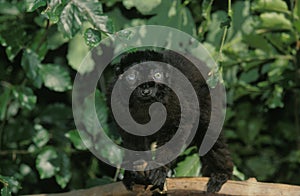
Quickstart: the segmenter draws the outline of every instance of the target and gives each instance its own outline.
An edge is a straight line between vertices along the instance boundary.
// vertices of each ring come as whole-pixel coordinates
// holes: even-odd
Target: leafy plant
[[[300,78],[299,63],[300,3],[296,1],[272,0],[236,1],[190,0],[157,0],[153,1],[119,0],[27,0],[23,1],[11,0],[0,0],[0,7],[0,144],[0,181],[1,195],[24,194],[47,192],[61,192],[116,181],[122,172],[99,161],[87,150],[80,137],[73,122],[71,98],[72,82],[76,73],[88,74],[93,70],[95,65],[88,51],[99,44],[102,39],[119,30],[128,27],[146,24],[164,25],[176,28],[192,35],[200,40],[220,65],[217,69],[212,70],[212,86],[222,73],[227,90],[227,113],[224,128],[224,133],[228,141],[236,167],[235,174],[239,179],[256,176],[257,180],[300,184],[299,176],[300,156],[300,137],[299,82]],[[200,167],[199,158],[188,149],[181,157],[176,169],[176,176],[199,175]],[[121,142],[113,129],[109,129],[104,95],[98,90],[96,105],[98,118],[105,124],[105,132],[117,143]],[[105,156],[112,156],[115,164],[120,164],[123,155],[118,151],[111,150],[111,146],[105,144],[101,152]],[[83,115],[86,120],[88,129],[92,133],[93,127],[90,123],[89,100],[84,100],[86,110]],[[80,65],[84,56],[89,61],[88,66]],[[98,143],[99,149],[104,144]]]

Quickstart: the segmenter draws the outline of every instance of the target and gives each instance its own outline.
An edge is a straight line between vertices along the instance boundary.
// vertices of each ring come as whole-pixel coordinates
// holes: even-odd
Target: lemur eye
[[[128,81],[132,81],[131,82],[136,80],[136,75],[133,73],[132,73],[128,75],[127,74],[126,78]]]
[[[163,76],[162,73],[158,72],[156,72],[153,77],[155,78],[153,79],[161,80]]]

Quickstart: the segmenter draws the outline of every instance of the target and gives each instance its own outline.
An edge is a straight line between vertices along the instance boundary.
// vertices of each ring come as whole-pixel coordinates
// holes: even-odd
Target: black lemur
[[[153,69],[148,70],[147,77],[152,77],[154,80],[142,84],[136,87],[130,97],[129,104],[129,109],[133,119],[138,123],[143,124],[147,123],[150,119],[148,112],[151,104],[155,102],[160,102],[165,106],[167,113],[167,117],[165,122],[159,131],[151,135],[145,136],[139,136],[131,134],[127,132],[117,125],[120,134],[122,139],[123,147],[133,150],[141,151],[148,150],[161,146],[172,139],[178,128],[181,111],[178,96],[167,86],[162,84],[161,80],[168,80],[169,75],[168,70],[161,69],[153,65]],[[155,62],[163,62],[175,67],[187,77],[195,89],[199,100],[200,112],[200,117],[196,133],[190,145],[200,147],[201,143],[206,132],[211,118],[211,98],[209,92],[209,88],[200,72],[192,64],[187,58],[175,52],[168,50],[163,51],[143,50],[142,51],[130,52],[122,56],[119,63],[112,64],[116,72],[116,77],[110,84],[107,90],[107,99],[109,106],[111,103],[111,98],[112,90],[116,82],[120,77],[125,78],[129,86],[134,84],[139,78],[138,67],[134,72],[124,73],[131,66],[148,61]],[[200,158],[202,163],[201,172],[203,176],[210,177],[207,187],[207,192],[214,192],[219,191],[222,186],[227,180],[231,178],[233,170],[233,164],[226,143],[221,135],[209,152]],[[169,170],[176,164],[176,160],[167,164],[151,170],[139,171],[125,171],[123,182],[128,189],[132,189],[133,184],[155,185],[153,186],[162,189]],[[154,160],[159,160],[159,157],[155,157]],[[141,165],[146,164],[141,161]],[[122,99],[122,94],[119,98]]]

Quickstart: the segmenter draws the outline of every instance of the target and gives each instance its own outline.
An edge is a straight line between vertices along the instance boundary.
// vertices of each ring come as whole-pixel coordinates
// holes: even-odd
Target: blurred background
[[[105,164],[92,155],[83,144],[74,124],[72,110],[72,84],[77,71],[83,74],[88,74],[94,69],[90,65],[79,69],[79,65],[90,49],[98,45],[100,41],[111,34],[127,27],[152,24],[174,27],[195,37],[207,48],[220,67],[217,72],[222,74],[227,91],[227,111],[224,131],[235,165],[234,180],[242,180],[254,177],[261,181],[300,185],[300,69],[299,65],[300,31],[300,2],[296,0],[221,0],[71,0],[0,0],[0,187],[2,196],[21,194],[64,192],[113,182],[122,179],[123,171]],[[201,166],[199,159],[192,149],[188,149],[181,157],[175,169],[175,176],[198,176]],[[96,95],[96,106],[99,119],[107,126],[106,133],[118,144],[121,140],[109,124],[104,94],[97,90]],[[113,151],[110,146],[102,146],[102,156],[107,156],[115,163],[121,163],[122,155],[119,151]],[[83,116],[88,121],[91,116],[87,104]]]

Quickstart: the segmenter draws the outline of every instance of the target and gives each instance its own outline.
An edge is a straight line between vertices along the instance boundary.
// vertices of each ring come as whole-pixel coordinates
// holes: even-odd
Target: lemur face
[[[123,81],[124,88],[128,88],[134,90],[132,95],[136,97],[140,101],[146,102],[150,100],[157,101],[160,99],[162,99],[166,92],[166,84],[170,82],[168,65],[164,64],[160,64],[155,62],[143,62],[139,64],[134,65],[127,69],[123,74],[119,75],[119,79]]]

